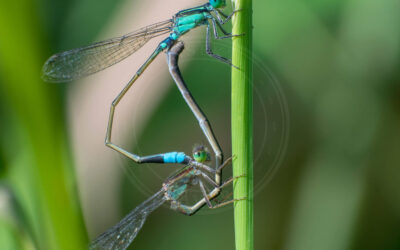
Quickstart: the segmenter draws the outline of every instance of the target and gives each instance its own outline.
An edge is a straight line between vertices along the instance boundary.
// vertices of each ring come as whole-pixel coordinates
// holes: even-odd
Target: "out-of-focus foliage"
[[[255,72],[254,132],[256,185],[255,206],[255,249],[313,250],[328,249],[400,249],[400,158],[398,152],[400,148],[400,2],[396,0],[286,1],[254,1],[254,44]],[[0,179],[8,185],[0,185],[0,249],[84,249],[88,239],[79,202],[75,171],[70,151],[70,131],[66,124],[65,85],[44,84],[40,78],[40,69],[47,56],[57,51],[88,44],[99,33],[122,1],[43,1],[19,0],[2,2],[0,16]],[[138,249],[215,249],[233,249],[233,214],[229,208],[186,217],[162,207],[151,216],[133,244]],[[229,68],[206,56],[203,43],[188,39],[181,63],[185,65],[182,71],[191,91],[209,118],[226,155],[230,156],[230,101]],[[175,87],[171,88],[140,135],[123,135],[132,137],[131,147],[145,154],[176,150],[190,152],[193,142],[205,142],[195,120]],[[121,157],[115,165],[127,169],[125,181],[121,181],[121,192],[113,195],[122,197],[121,216],[147,197],[137,188],[144,184],[150,190],[157,190],[163,179],[176,168],[146,165],[138,167]],[[216,53],[229,55],[229,40],[212,45]],[[277,171],[264,178],[279,153]],[[98,234],[104,229],[86,225],[93,232]],[[285,97],[280,99],[270,94],[275,91]]]
[[[31,249],[86,249],[87,235],[82,216],[77,194],[74,170],[70,162],[67,144],[62,96],[59,86],[44,83],[40,78],[41,67],[50,49],[57,46],[55,44],[59,26],[65,21],[64,17],[71,13],[68,9],[73,6],[69,1],[61,2],[48,1],[44,2],[25,0],[3,1],[0,11],[0,58],[1,132],[0,148],[1,152],[1,176],[9,181],[12,192],[15,196],[16,201],[22,208],[21,213],[14,213],[16,221],[21,221],[21,216],[26,217],[27,224],[22,226],[17,223],[13,223],[14,219],[7,218],[7,213],[1,215],[2,226],[1,249]],[[6,197],[1,197],[0,203],[5,207],[12,207]],[[25,243],[22,236],[32,239],[35,245]],[[102,24],[98,22],[90,27],[95,33],[95,26]],[[82,1],[82,6],[89,1]],[[52,46],[47,42],[53,40]]]

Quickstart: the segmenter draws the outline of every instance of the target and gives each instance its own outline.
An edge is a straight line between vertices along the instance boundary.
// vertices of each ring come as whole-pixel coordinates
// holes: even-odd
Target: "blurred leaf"
[[[18,202],[11,189],[4,183],[0,183],[0,234],[0,238],[3,238],[4,240],[1,245],[4,249],[35,249],[34,243],[33,241],[34,237],[32,229],[29,224],[27,220],[23,210]],[[13,245],[15,244],[19,246],[11,247],[11,243]],[[7,234],[11,234],[10,236],[6,236]]]
[[[40,31],[36,14],[31,10],[35,8],[29,0],[22,0],[14,2],[5,2],[6,6],[0,9],[0,36],[8,38],[0,40],[1,93],[11,112],[15,114],[16,120],[20,123],[16,131],[22,134],[22,144],[18,144],[19,157],[25,164],[19,165],[22,169],[14,168],[10,176],[13,181],[20,202],[26,211],[35,233],[40,249],[81,249],[86,248],[87,237],[83,223],[75,188],[67,185],[74,182],[69,181],[73,172],[67,165],[66,147],[61,107],[57,97],[56,86],[43,83],[40,78],[40,69],[44,60],[40,53],[43,49],[40,36]],[[9,159],[11,164],[19,159]],[[19,176],[12,176],[17,172]]]

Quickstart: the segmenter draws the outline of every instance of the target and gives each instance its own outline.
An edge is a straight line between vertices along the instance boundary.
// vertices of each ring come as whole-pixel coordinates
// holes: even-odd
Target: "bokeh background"
[[[400,249],[400,36],[400,2],[396,0],[287,0],[254,0],[254,114],[255,198],[255,249],[291,250]],[[0,249],[85,249],[89,241],[116,223],[133,208],[159,189],[163,180],[179,166],[136,165],[103,145],[110,103],[161,39],[154,39],[128,59],[104,71],[73,83],[53,84],[43,82],[40,77],[42,65],[51,54],[107,38],[122,35],[143,26],[169,18],[178,10],[202,4],[197,0],[153,1],[117,0],[96,1],[92,0],[67,1],[61,0],[1,0],[0,14]],[[113,140],[131,151],[144,155],[176,150],[190,153],[193,143],[206,143],[196,122],[171,80],[163,53],[149,68],[117,108]],[[231,207],[211,211],[205,208],[193,217],[183,216],[163,206],[151,215],[131,247],[138,249],[234,249],[233,212]],[[205,28],[199,28],[184,39],[186,46],[180,61],[184,76],[191,90],[211,122],[226,156],[230,156],[230,68],[206,56],[204,48]],[[217,53],[230,57],[230,41],[215,41],[213,47]],[[230,168],[223,175],[229,178]]]

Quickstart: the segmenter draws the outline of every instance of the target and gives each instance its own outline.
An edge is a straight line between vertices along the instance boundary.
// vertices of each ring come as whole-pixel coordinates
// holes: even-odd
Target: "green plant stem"
[[[253,225],[253,172],[252,121],[252,22],[252,0],[235,0],[235,9],[240,10],[234,15],[232,33],[235,34],[244,34],[241,36],[233,38],[232,59],[232,63],[240,69],[232,68],[232,98],[231,102],[232,114],[232,154],[234,155],[233,170],[233,176],[244,176],[234,181],[234,198],[239,199],[245,197],[247,199],[235,202],[234,210],[235,238],[236,250],[251,250],[254,248]]]

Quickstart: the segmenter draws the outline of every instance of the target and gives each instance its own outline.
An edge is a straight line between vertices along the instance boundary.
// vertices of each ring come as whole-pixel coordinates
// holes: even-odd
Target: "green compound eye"
[[[215,8],[220,8],[225,6],[226,4],[225,0],[209,0],[210,4]]]
[[[196,151],[198,152],[194,152],[193,155],[195,161],[200,162],[204,162],[208,160],[208,156],[206,152],[204,151]]]

